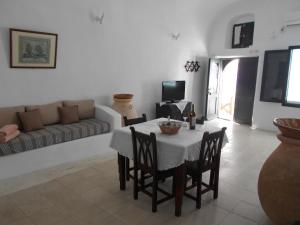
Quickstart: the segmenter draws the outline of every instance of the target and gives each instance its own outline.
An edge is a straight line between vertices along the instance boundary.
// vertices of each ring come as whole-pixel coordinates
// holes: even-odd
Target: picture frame
[[[232,39],[232,48],[245,48],[250,46],[253,45],[254,30],[255,22],[249,22],[245,23],[236,24],[233,26]]]
[[[52,69],[56,68],[57,52],[57,47],[58,35],[54,33],[50,33],[18,29],[10,28],[10,68],[31,68]]]
[[[285,87],[288,74],[289,60],[289,50],[268,50],[270,51],[265,51],[264,62],[261,89],[260,97],[260,101],[266,102],[283,103],[285,92]]]

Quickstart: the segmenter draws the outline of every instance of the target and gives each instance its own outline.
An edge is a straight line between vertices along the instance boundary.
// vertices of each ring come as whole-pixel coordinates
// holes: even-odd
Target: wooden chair
[[[186,162],[186,173],[185,196],[186,196],[196,201],[196,208],[201,209],[201,195],[209,191],[214,191],[214,199],[218,198],[219,175],[220,163],[221,152],[223,141],[224,136],[226,128],[224,126],[220,131],[212,133],[206,132],[204,133],[201,145],[199,160],[191,162]],[[210,170],[210,175],[209,184],[203,182],[202,178],[202,174]],[[196,197],[186,192],[196,187],[197,188]],[[190,177],[192,180],[192,184],[189,186],[187,186],[187,182]],[[201,189],[203,185],[204,189]]]
[[[160,171],[158,170],[157,151],[157,146],[156,137],[154,133],[150,133],[150,135],[135,131],[134,127],[130,127],[132,134],[132,138],[134,158],[134,199],[138,199],[138,193],[142,192],[152,197],[152,212],[157,212],[157,205],[170,199],[174,197],[175,190],[174,186],[175,178],[175,169]],[[169,177],[173,177],[173,184],[172,193],[168,193],[168,192],[158,187],[158,181],[168,178]],[[152,177],[152,182],[145,184],[145,179],[147,175]],[[159,200],[157,198],[158,191],[165,195],[165,197]],[[152,192],[148,191],[147,189],[152,187]],[[139,176],[139,170],[140,172],[140,179]]]
[[[128,126],[140,123],[146,122],[147,120],[146,114],[142,114],[142,117],[135,118],[131,119],[128,119],[125,115],[123,118],[125,127],[126,126]],[[125,166],[126,179],[128,182],[131,177],[133,180],[133,176],[129,172],[133,170],[133,167],[130,167],[130,160],[127,158],[126,157]]]

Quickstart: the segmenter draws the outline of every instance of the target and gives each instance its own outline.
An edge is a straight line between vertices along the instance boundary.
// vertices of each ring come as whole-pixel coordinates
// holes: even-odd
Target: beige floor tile
[[[221,225],[256,225],[258,224],[254,222],[238,215],[231,213],[233,214],[228,215],[220,224]]]
[[[67,218],[69,219],[65,219],[57,223],[54,224],[57,225],[84,225],[83,223],[79,223],[81,222],[73,218]]]
[[[200,210],[197,210],[197,209],[193,212],[189,214],[184,215],[184,220],[179,224],[182,225],[217,225],[221,223],[226,217],[229,213],[229,212],[224,210],[224,209],[219,208],[212,205],[203,205]]]
[[[252,205],[242,201],[235,207],[233,211],[234,213],[246,218],[255,222],[258,223],[263,220],[265,214],[262,209],[261,207],[255,206]]]
[[[32,222],[29,218],[25,217],[22,217],[24,218],[21,218],[12,222],[4,223],[3,224],[1,220],[0,223],[0,225],[37,225],[33,223],[33,220]]]
[[[21,219],[25,217],[25,215],[9,197],[1,197],[0,200],[0,224],[12,224],[17,222]]]
[[[68,218],[67,217],[67,216],[56,207],[52,207],[45,209],[41,210],[38,212],[34,213],[30,216],[29,217],[35,224],[40,225],[53,225],[63,221]]]

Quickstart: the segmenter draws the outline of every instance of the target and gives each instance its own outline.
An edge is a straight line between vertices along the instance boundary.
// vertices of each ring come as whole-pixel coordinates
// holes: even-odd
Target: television
[[[162,101],[173,102],[179,101],[184,99],[185,97],[185,81],[163,81],[162,84]]]

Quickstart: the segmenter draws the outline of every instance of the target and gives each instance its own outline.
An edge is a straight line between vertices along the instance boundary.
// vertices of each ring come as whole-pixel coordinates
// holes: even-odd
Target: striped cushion
[[[88,119],[86,120],[82,120],[78,123],[76,123],[65,125],[59,124],[47,126],[43,129],[35,131],[25,133],[21,133],[18,137],[8,142],[9,143],[0,144],[0,156],[3,156],[16,153],[23,152],[44,147],[74,140],[100,134],[107,133],[110,131],[110,125],[106,122],[95,119]]]

